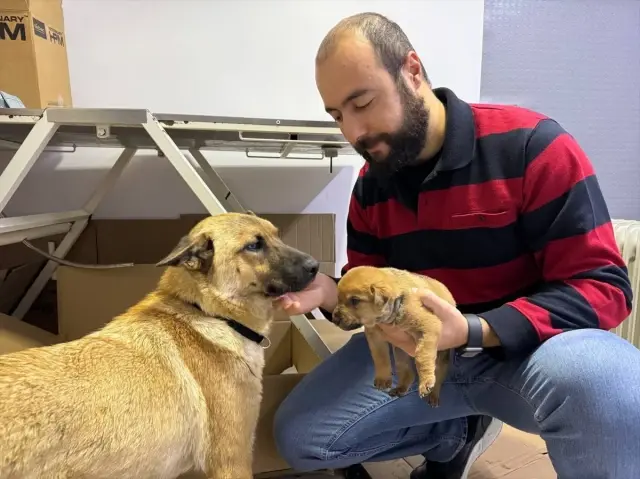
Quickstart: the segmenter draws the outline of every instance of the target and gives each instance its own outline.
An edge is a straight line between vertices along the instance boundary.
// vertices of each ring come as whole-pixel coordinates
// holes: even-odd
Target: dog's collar
[[[269,338],[268,338],[246,326],[233,319],[218,315],[213,315],[212,317],[226,322],[230,327],[244,337],[260,345],[264,348],[268,348],[271,344]],[[204,313],[201,307],[196,303],[191,303],[195,308]]]

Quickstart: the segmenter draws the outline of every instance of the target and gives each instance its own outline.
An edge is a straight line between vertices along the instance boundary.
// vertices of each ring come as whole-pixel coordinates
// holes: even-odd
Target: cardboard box
[[[72,106],[72,102],[63,14],[61,0],[0,0],[0,81],[0,90],[19,97],[27,108],[44,108],[50,106]]]
[[[19,319],[6,315],[0,313],[0,355],[14,352],[30,348],[51,345],[59,342],[59,337],[34,326],[19,320]]]

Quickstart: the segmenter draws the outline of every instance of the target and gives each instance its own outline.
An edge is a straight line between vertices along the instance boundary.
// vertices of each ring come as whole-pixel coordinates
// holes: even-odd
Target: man
[[[457,309],[425,293],[423,301],[444,323],[439,347],[456,349],[439,408],[432,408],[412,389],[408,395],[397,399],[373,388],[373,366],[364,336],[359,334],[306,377],[281,405],[274,423],[280,453],[297,469],[345,468],[355,464],[423,454],[426,462],[411,473],[411,479],[465,478],[473,462],[497,436],[502,421],[523,430],[542,435],[559,478],[635,479],[640,469],[638,412],[640,408],[640,351],[608,330],[618,325],[630,314],[632,293],[625,265],[617,248],[609,214],[589,160],[573,138],[555,121],[535,112],[511,106],[469,105],[445,87],[433,90],[419,58],[399,26],[380,15],[366,13],[347,18],[334,27],[321,44],[316,60],[316,83],[326,107],[345,136],[366,161],[352,193],[348,218],[348,262],[343,271],[358,265],[389,265],[433,276],[449,286],[458,304]],[[321,274],[307,291],[280,299],[290,314],[305,313],[319,306],[329,316],[336,303],[336,280]],[[388,340],[411,353],[414,346],[408,337],[389,329]]]

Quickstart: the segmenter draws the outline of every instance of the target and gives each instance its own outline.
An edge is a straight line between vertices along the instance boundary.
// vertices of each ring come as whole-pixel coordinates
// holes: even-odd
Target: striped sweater
[[[478,314],[488,322],[501,341],[500,356],[504,358],[529,354],[544,341],[560,332],[583,328],[611,329],[619,324],[630,314],[632,293],[626,267],[617,246],[608,210],[591,163],[576,141],[555,121],[533,111],[513,106],[465,103],[448,89],[441,88],[434,91],[445,104],[447,113],[445,142],[438,158],[382,186],[364,165],[353,189],[347,221],[347,262],[341,273],[357,265],[391,266],[431,276],[443,282],[452,292],[462,312]]]

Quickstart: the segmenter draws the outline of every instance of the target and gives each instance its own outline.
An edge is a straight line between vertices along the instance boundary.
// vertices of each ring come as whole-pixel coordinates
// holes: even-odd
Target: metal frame
[[[73,152],[77,146],[122,148],[122,153],[81,210],[16,217],[0,217],[0,245],[65,233],[64,237],[53,253],[55,257],[64,258],[84,230],[100,202],[112,188],[138,150],[153,148],[168,160],[211,215],[232,211],[241,212],[245,209],[206,159],[201,150],[244,151],[246,156],[262,158],[332,159],[340,153],[354,153],[333,122],[281,120],[162,114],[155,115],[147,110],[121,109],[48,108],[43,110],[23,109],[0,109],[0,149],[16,150],[11,161],[0,176],[0,215],[43,151],[63,147],[71,147]],[[48,261],[12,313],[16,317],[22,319],[54,273],[58,265],[55,261]],[[332,353],[304,315],[291,317],[292,321],[322,360]],[[184,154],[183,150],[189,151],[192,160]],[[267,150],[256,154],[255,148]]]

